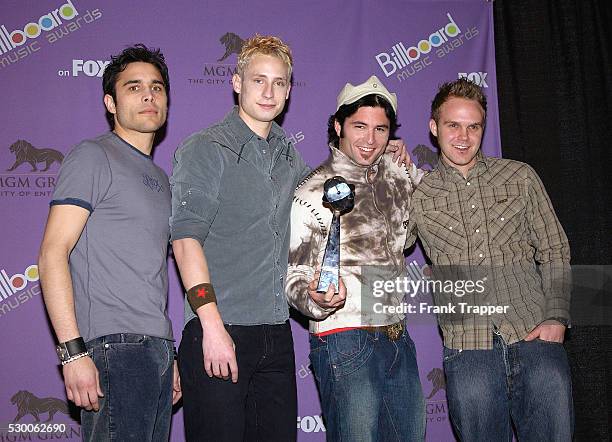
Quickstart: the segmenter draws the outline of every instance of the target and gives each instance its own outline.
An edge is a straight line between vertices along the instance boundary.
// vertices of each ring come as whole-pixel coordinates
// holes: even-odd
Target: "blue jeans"
[[[98,412],[81,410],[82,437],[84,441],[137,441],[168,442],[172,407],[173,355],[173,345],[172,341],[154,337],[130,334],[113,334],[90,340],[86,345],[99,372],[100,385],[105,397],[100,398],[100,408]]]
[[[444,348],[444,369],[447,379],[447,398],[451,420],[461,441],[512,441],[511,419],[514,424],[519,441],[558,442],[571,441],[573,432],[573,410],[570,371],[565,350],[562,344],[536,340],[528,342],[522,340],[508,346],[496,332],[493,338],[494,349],[490,350],[459,350]]]
[[[425,406],[419,377],[414,343],[406,331],[398,341],[390,341],[384,333],[354,329],[319,337],[310,335],[310,359],[319,390],[324,417],[327,429],[327,440],[335,442],[386,441],[408,442],[424,440],[425,426]]]

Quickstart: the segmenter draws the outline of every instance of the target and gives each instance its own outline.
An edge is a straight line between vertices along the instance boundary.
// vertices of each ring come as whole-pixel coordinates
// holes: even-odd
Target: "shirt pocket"
[[[429,239],[429,244],[433,249],[446,254],[459,254],[467,250],[467,240],[465,234],[465,230],[460,216],[457,212],[451,211],[428,210],[423,212],[424,223]]]
[[[519,195],[505,194],[500,194],[496,192],[496,197],[490,207],[488,213],[489,233],[491,243],[498,245],[508,244],[520,241],[524,236],[526,203],[524,197]]]

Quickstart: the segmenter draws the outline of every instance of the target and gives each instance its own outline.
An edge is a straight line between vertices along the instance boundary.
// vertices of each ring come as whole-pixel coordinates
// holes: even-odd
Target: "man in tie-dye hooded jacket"
[[[418,374],[415,347],[404,325],[405,315],[400,312],[404,293],[378,290],[385,281],[394,281],[405,276],[406,270],[403,254],[410,198],[423,173],[412,164],[408,167],[396,164],[382,153],[397,127],[397,98],[373,75],[361,85],[346,84],[339,95],[336,112],[329,120],[330,156],[297,187],[292,208],[290,252],[286,291],[290,305],[310,318],[310,359],[320,393],[328,440],[379,440],[385,437],[400,441],[424,441],[425,421],[424,401]],[[340,216],[340,281],[338,289],[332,286],[326,293],[317,293],[316,289],[333,212],[323,205],[322,197],[325,180],[339,175],[354,187],[355,201],[353,210]]]

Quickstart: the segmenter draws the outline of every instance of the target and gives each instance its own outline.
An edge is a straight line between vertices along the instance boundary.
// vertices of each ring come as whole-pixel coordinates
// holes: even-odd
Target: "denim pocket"
[[[336,378],[353,373],[367,363],[374,350],[375,338],[373,334],[363,330],[356,329],[348,331],[340,332],[330,336],[328,340],[328,346],[329,356],[333,371]]]
[[[445,347],[443,347],[443,363],[446,363],[451,361],[455,359],[459,356],[460,356],[463,351],[464,350],[458,349],[453,349]]]
[[[349,357],[360,352],[364,346],[367,339],[367,332],[359,330],[350,330],[348,331],[335,333],[329,341],[332,341],[336,351],[340,355]]]
[[[125,334],[120,334],[118,335],[112,335],[108,337],[112,339],[107,339],[104,345],[105,351],[110,351],[114,354],[129,354],[129,352],[137,352],[146,351],[146,349],[153,348],[150,344],[150,339],[147,335]]]
[[[547,345],[563,345],[563,342],[561,342],[549,341],[538,338],[536,338],[536,342],[538,342]]]
[[[120,340],[115,340],[107,342],[111,347],[127,345],[141,345],[145,343],[149,338],[147,335],[124,334]]]

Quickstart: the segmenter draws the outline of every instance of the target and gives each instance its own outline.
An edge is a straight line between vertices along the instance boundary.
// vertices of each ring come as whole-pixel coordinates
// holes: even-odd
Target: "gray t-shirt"
[[[78,328],[86,341],[105,335],[117,333],[132,333],[172,339],[172,327],[166,311],[168,286],[166,257],[169,234],[168,220],[171,212],[171,203],[168,178],[165,172],[154,164],[151,157],[144,154],[111,132],[79,144],[67,155],[62,165],[51,205],[72,204],[88,209],[90,214],[84,229],[70,256],[70,264]]]

